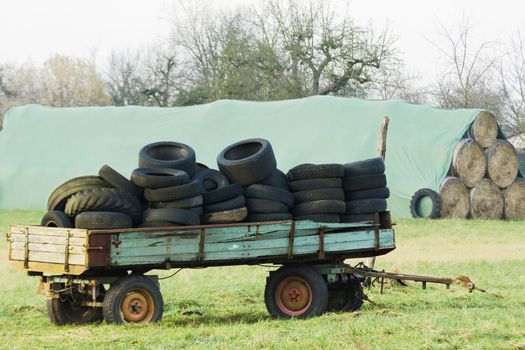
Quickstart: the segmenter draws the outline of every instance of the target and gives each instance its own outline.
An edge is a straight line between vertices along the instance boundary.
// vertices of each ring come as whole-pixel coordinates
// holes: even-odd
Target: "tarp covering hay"
[[[52,108],[36,105],[17,107],[8,111],[0,137],[0,209],[44,209],[49,195],[57,185],[72,177],[96,173],[105,162],[127,176],[137,165],[138,153],[142,146],[153,141],[174,140],[191,145],[196,151],[198,161],[216,168],[216,156],[224,147],[241,139],[260,137],[270,140],[277,158],[279,168],[285,171],[299,163],[343,163],[375,157],[379,127],[384,116],[390,117],[386,158],[386,172],[391,193],[388,206],[396,217],[410,217],[409,203],[413,194],[419,189],[428,187],[437,191],[448,172],[455,146],[463,137],[481,110],[468,109],[444,110],[425,105],[416,105],[397,100],[377,101],[321,96],[302,99],[270,102],[254,102],[222,100],[209,104],[188,107],[160,108],[131,106],[121,107]]]

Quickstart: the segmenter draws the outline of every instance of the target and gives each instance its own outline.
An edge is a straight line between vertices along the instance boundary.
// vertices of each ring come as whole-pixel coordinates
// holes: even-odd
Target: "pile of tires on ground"
[[[304,164],[291,169],[286,176],[278,167],[270,142],[263,139],[249,139],[228,146],[217,157],[218,171],[196,162],[195,151],[187,145],[176,142],[158,142],[147,145],[139,151],[139,167],[132,172],[130,181],[106,164],[101,168],[98,176],[82,176],[67,181],[54,190],[48,199],[48,211],[42,220],[42,226],[70,227],[93,229],[110,229],[138,227],[162,227],[207,224],[223,224],[249,221],[308,220],[333,223],[369,220],[369,217],[354,216],[386,210],[387,188],[385,193],[384,166],[380,159],[366,161],[362,164]],[[370,176],[382,175],[383,182],[366,180]],[[371,195],[382,199],[379,206],[375,201]],[[366,209],[356,211],[362,204]]]

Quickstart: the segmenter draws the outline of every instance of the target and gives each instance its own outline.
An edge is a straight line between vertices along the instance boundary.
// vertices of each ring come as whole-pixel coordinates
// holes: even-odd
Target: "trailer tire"
[[[169,168],[182,170],[190,176],[194,174],[196,167],[196,158],[195,151],[189,146],[185,144],[177,142],[164,142],[166,141],[148,144],[141,149],[139,153],[139,166],[147,168]]]
[[[156,322],[161,320],[163,314],[164,302],[158,284],[151,279],[141,275],[131,275],[121,279],[111,286],[104,299],[103,306],[103,314],[104,320],[108,323],[122,324],[123,323],[134,323],[142,324]]]
[[[343,165],[339,164],[322,164],[318,165],[312,164],[303,164],[293,168],[289,170],[287,176],[290,181],[295,181],[311,179],[326,178],[340,178],[344,176],[344,170]]]
[[[384,173],[385,167],[383,159],[379,158],[373,158],[349,163],[343,165],[344,169],[344,177],[362,176],[375,174]]]
[[[189,175],[185,172],[181,170],[166,168],[138,168],[133,171],[131,177],[133,183],[142,188],[156,189],[181,185],[190,181]]]
[[[64,212],[60,211],[49,211],[42,217],[41,222],[41,226],[46,227],[54,227],[71,228],[73,227],[73,223],[71,221],[68,216],[66,216]]]
[[[249,186],[244,189],[245,196],[249,198],[262,199],[277,201],[282,203],[289,207],[293,206],[295,201],[294,199],[294,195],[286,189],[279,187],[267,185],[258,184],[254,184]]]
[[[118,229],[129,228],[133,227],[133,222],[132,218],[128,215],[120,213],[113,212],[95,211],[90,212],[85,212],[78,214],[75,218],[75,227],[85,229]]]
[[[286,176],[281,170],[277,169],[275,169],[271,176],[259,182],[259,184],[264,185],[279,187],[288,190],[289,186],[288,185],[288,181]]]
[[[101,167],[99,171],[99,176],[115,187],[125,191],[136,197],[141,198],[143,194],[143,190],[118,172],[106,164]]]
[[[231,199],[243,194],[243,190],[241,186],[237,183],[234,183],[222,188],[208,192],[203,193],[203,203],[206,205],[222,202],[226,200]]]
[[[151,202],[171,201],[175,201],[197,196],[203,194],[203,188],[201,183],[197,180],[193,180],[185,184],[170,187],[154,189],[145,189],[144,193],[145,199]]]
[[[60,298],[47,299],[47,311],[50,321],[54,324],[59,326],[73,324],[85,324],[99,322],[103,320],[102,308],[91,308],[93,307],[74,305],[75,303],[69,296],[64,300]]]
[[[342,178],[321,178],[319,179],[311,179],[295,181],[290,181],[289,184],[290,190],[293,192],[304,191],[325,188],[342,188]]]
[[[322,315],[327,309],[329,295],[327,285],[323,277],[309,266],[305,265],[297,264],[298,265],[284,266],[275,271],[271,272],[267,279],[264,296],[266,307],[272,318],[288,318],[292,317],[305,318],[313,317]]]
[[[94,188],[112,188],[113,186],[98,176],[81,176],[69,180],[60,185],[53,191],[49,197],[47,207],[48,211],[60,210],[64,210],[67,200],[72,196],[81,191]]]
[[[410,208],[411,214],[413,218],[426,218],[435,219],[441,217],[441,203],[439,194],[435,191],[429,188],[425,188],[419,190],[414,193],[410,202]],[[427,198],[431,199],[432,207],[429,214],[425,216],[421,211],[419,205],[423,198]]]
[[[344,201],[336,200],[318,200],[316,201],[306,202],[295,205],[293,209],[294,216],[300,216],[314,214],[341,214],[345,212],[346,206]]]
[[[345,194],[341,188],[322,188],[318,189],[303,191],[296,192],[293,194],[295,198],[295,203],[299,204],[301,203],[320,200],[338,200],[345,201]]]
[[[364,299],[362,287],[361,283],[357,281],[350,281],[346,283],[339,282],[328,286],[329,296],[328,306],[327,311],[332,312],[345,312],[350,311],[350,312],[358,310],[363,305]]]

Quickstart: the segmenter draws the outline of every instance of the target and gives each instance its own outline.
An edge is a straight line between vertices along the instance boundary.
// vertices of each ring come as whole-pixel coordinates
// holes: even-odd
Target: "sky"
[[[0,62],[18,63],[28,61],[39,64],[51,55],[56,53],[83,57],[96,55],[97,62],[103,65],[111,51],[140,48],[168,37],[170,25],[166,15],[180,0],[0,0]],[[520,27],[525,33],[525,1],[515,0],[397,0],[353,0],[350,7],[353,19],[360,24],[366,24],[372,21],[376,27],[381,28],[387,25],[398,38],[397,45],[409,71],[418,74],[423,81],[435,78],[442,66],[437,50],[430,42],[443,46],[440,25],[450,26],[457,22],[464,13],[474,22],[475,41],[507,41]],[[218,7],[233,8],[240,4],[253,3],[254,0],[207,1]]]

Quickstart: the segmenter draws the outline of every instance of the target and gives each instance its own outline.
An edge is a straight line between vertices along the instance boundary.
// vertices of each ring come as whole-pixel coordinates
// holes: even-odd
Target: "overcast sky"
[[[112,50],[141,47],[167,36],[170,24],[166,20],[166,11],[180,0],[0,0],[0,61],[14,63],[31,60],[35,63],[41,63],[50,55],[56,53],[79,56],[88,56],[96,48],[99,63],[103,63]],[[505,41],[520,28],[525,31],[525,1],[515,0],[397,0],[353,0],[351,7],[354,20],[359,23],[374,22],[379,28],[387,24],[398,37],[398,45],[410,70],[420,74],[424,80],[431,80],[437,73],[439,62],[436,49],[427,41],[441,42],[439,24],[449,25],[457,21],[464,12],[475,22],[477,40],[498,40]],[[249,1],[234,0],[226,1],[215,1],[216,6],[232,7]]]

